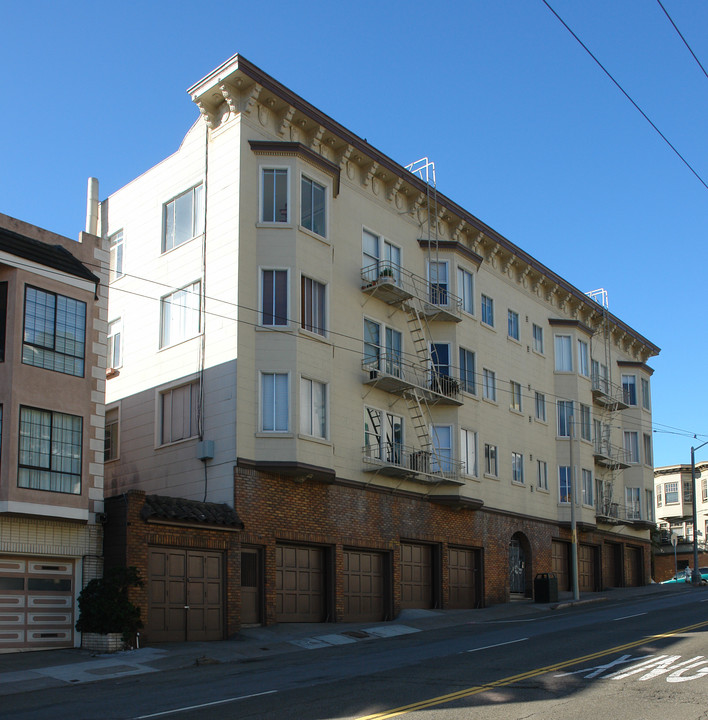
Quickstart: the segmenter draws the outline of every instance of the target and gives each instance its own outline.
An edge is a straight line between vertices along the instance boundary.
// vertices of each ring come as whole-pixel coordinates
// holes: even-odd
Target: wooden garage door
[[[220,553],[163,548],[151,548],[149,552],[148,571],[148,585],[149,603],[147,627],[149,641],[154,642],[181,641],[206,641],[223,639],[223,594],[222,557]]]
[[[380,553],[353,549],[344,551],[343,562],[343,578],[344,622],[367,622],[383,620],[385,611],[384,555]]]
[[[556,575],[558,583],[558,591],[566,591],[571,589],[570,567],[569,558],[569,544],[561,541],[552,541],[552,570]]]
[[[432,548],[428,545],[405,544],[401,543],[401,608],[431,608],[433,596],[432,587]]]
[[[591,592],[595,591],[597,586],[595,573],[596,563],[596,548],[588,545],[579,544],[578,549],[578,576],[579,590],[582,592]]]
[[[0,651],[6,648],[47,648],[74,647],[74,561],[34,558],[0,558]]]
[[[480,550],[450,547],[448,557],[449,585],[449,598],[448,607],[453,608],[473,608],[478,606],[479,589],[477,585],[477,581],[480,564]]]
[[[276,621],[281,622],[321,622],[324,618],[324,552],[321,548],[278,545],[276,549]]]
[[[627,573],[626,578],[626,586],[631,587],[635,587],[641,585],[642,577],[641,550],[635,547],[626,547],[626,569]]]

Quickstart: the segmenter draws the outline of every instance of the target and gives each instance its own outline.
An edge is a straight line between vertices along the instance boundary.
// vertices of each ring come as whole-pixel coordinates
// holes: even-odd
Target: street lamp
[[[701,575],[698,568],[698,549],[697,506],[696,483],[695,460],[695,451],[708,444],[708,440],[697,447],[691,447],[691,467],[692,489],[692,511],[693,533],[693,558],[694,558],[691,582],[695,586],[699,585],[701,581]]]

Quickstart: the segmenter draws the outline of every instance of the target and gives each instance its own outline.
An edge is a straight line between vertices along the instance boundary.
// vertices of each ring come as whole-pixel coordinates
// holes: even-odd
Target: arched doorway
[[[531,560],[530,547],[527,539],[522,533],[516,533],[512,538],[509,544],[509,586],[511,595],[516,595],[527,596],[530,585],[526,578],[530,577],[531,565]]]

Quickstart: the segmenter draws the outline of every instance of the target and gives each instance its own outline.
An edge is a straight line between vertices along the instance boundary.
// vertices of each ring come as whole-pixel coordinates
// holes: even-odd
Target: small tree
[[[141,587],[143,583],[136,567],[114,567],[107,571],[103,578],[91,580],[78,596],[80,615],[75,627],[79,632],[96,633],[105,635],[111,633],[122,633],[124,642],[129,642],[143,625],[140,616],[140,609],[129,600],[128,593],[130,587]]]

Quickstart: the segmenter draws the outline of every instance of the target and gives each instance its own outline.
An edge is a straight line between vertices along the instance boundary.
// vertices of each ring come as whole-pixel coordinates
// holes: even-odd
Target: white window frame
[[[481,322],[488,327],[494,328],[494,299],[483,293],[481,296]]]
[[[478,435],[475,431],[463,428],[461,429],[460,450],[460,458],[462,465],[462,473],[468,476],[478,477],[478,466],[477,451]]]
[[[577,340],[578,356],[578,372],[581,376],[588,377],[590,376],[590,361],[589,346],[586,341],[579,339]]]
[[[318,236],[326,239],[328,236],[328,186],[316,180],[312,177],[303,173],[300,177],[300,226],[310,232]],[[310,182],[313,192],[315,188],[322,190],[323,207],[323,211],[322,233],[316,228],[314,206],[314,191],[312,194],[313,200],[313,204],[310,210],[312,216],[310,221],[311,227],[306,224],[304,214],[305,209],[303,187],[305,182]]]
[[[646,410],[651,410],[651,403],[650,384],[648,378],[640,378],[642,408]]]
[[[259,171],[260,175],[259,212],[259,222],[269,226],[280,227],[290,224],[291,202],[291,186],[290,182],[291,170],[289,166],[267,165],[261,165]],[[280,173],[285,172],[286,176],[286,209],[285,219],[280,220],[274,219],[266,219],[265,207],[266,191],[266,187],[265,178],[266,172]],[[273,218],[277,212],[276,203],[276,193],[273,191]]]
[[[300,381],[300,432],[304,435],[325,440],[328,438],[328,387],[327,383],[301,376]],[[319,404],[317,394],[319,393]]]
[[[587,469],[581,469],[582,499],[582,504],[588,506],[593,506],[593,489],[594,483],[592,470]]]
[[[672,505],[680,503],[679,484],[676,480],[671,482],[666,482],[664,485],[664,493],[665,505]],[[669,498],[671,493],[671,499]]]
[[[559,492],[559,498],[558,502],[561,504],[570,504],[571,500],[572,481],[571,478],[571,466],[559,466],[558,470]]]
[[[259,371],[259,431],[264,434],[275,435],[289,433],[291,425],[290,412],[291,405],[290,398],[290,373],[281,371]],[[272,395],[272,423],[272,427],[266,427],[266,421],[271,419],[265,408],[266,381],[271,378],[273,382]],[[285,381],[285,388],[284,397],[280,398],[285,402],[285,411],[278,407],[278,390],[276,386],[278,379]],[[285,420],[284,426],[278,424],[278,419],[284,416]]]
[[[557,410],[557,437],[572,437],[571,426],[571,422],[574,422],[574,402],[566,400],[558,400],[556,404]]]
[[[204,230],[204,209],[205,205],[204,190],[204,184],[200,182],[173,197],[163,204],[163,221],[161,250],[163,254],[171,251],[202,235]],[[173,238],[168,238],[168,217],[170,213],[170,207],[174,205],[181,199],[191,194],[191,229],[190,236],[176,242],[176,224],[173,225]]]
[[[535,419],[542,422],[547,422],[547,418],[546,403],[545,394],[537,391],[535,391]]]
[[[624,449],[629,463],[636,464],[640,462],[640,455],[638,437],[638,432],[634,431],[624,431],[623,434]]]
[[[511,380],[510,385],[511,402],[510,409],[516,412],[522,412],[522,395],[521,384],[515,381]]]
[[[566,373],[573,372],[572,335],[556,334],[554,337],[555,363],[555,372],[562,372]]]
[[[637,405],[637,390],[636,375],[632,374],[621,374],[621,380],[624,402],[628,405],[633,407]]]
[[[511,456],[512,474],[512,483],[520,485],[524,485],[524,461],[523,454],[512,450]]]
[[[162,297],[160,301],[160,349],[172,347],[200,335],[202,331],[201,280],[197,280],[182,287]],[[184,332],[173,338],[173,331],[172,326],[175,322],[182,325]],[[173,303],[171,299],[182,294],[186,302],[180,304]],[[196,327],[193,319],[188,318],[188,313],[196,314]]]
[[[473,395],[477,395],[476,374],[476,353],[463,347],[459,347],[458,351],[459,361],[459,371],[460,387],[462,391]]]
[[[489,443],[485,443],[484,455],[485,467],[485,475],[496,478],[498,475],[498,446]]]
[[[462,267],[458,266],[457,271],[457,291],[462,303],[461,310],[468,314],[474,316],[474,274]]]
[[[433,305],[440,306],[449,306],[451,289],[450,284],[450,274],[449,270],[450,264],[448,260],[429,260],[427,263],[427,276],[429,288],[429,300]],[[441,278],[441,269],[443,269],[443,277]]]
[[[122,340],[123,328],[122,318],[118,318],[108,323],[107,332],[107,367],[116,369],[122,367],[123,361],[123,344]]]
[[[279,267],[259,267],[259,310],[260,326],[270,328],[288,328],[290,325],[290,269]],[[282,318],[277,312],[276,306],[277,302],[277,290],[275,280],[275,273],[285,273],[285,316]],[[265,299],[265,273],[273,273],[273,295],[272,299],[273,305],[272,318],[272,322],[266,322]],[[282,323],[277,321],[282,319]]]
[[[638,487],[625,487],[625,497],[626,513],[627,519],[633,520],[637,520],[641,519],[641,489]]]
[[[110,253],[109,262],[109,283],[113,283],[116,280],[124,276],[124,253],[125,249],[124,238],[124,233],[122,229],[112,234],[109,238]]]
[[[302,330],[325,337],[328,335],[328,285],[302,273],[300,283],[300,311],[301,317],[300,326]]]
[[[452,425],[444,424],[435,424],[431,426],[431,437],[433,448],[433,455],[431,459],[431,472],[438,472],[449,473],[452,469],[453,465],[452,461],[454,448],[453,429]],[[443,444],[445,434],[449,439],[449,445]]]
[[[643,458],[644,464],[649,466],[653,466],[653,439],[651,433],[643,433]]]
[[[592,423],[591,410],[589,406],[579,403],[580,427],[580,438],[588,442],[592,442]]]
[[[519,342],[520,338],[520,328],[519,313],[508,308],[508,337]]]
[[[491,402],[497,403],[496,382],[496,373],[488,368],[483,368],[483,398]]]
[[[537,486],[539,490],[548,491],[548,466],[546,461],[542,460],[537,460]]]
[[[544,336],[543,327],[533,322],[532,328],[533,338],[533,351],[541,355],[545,354],[544,353]]]

